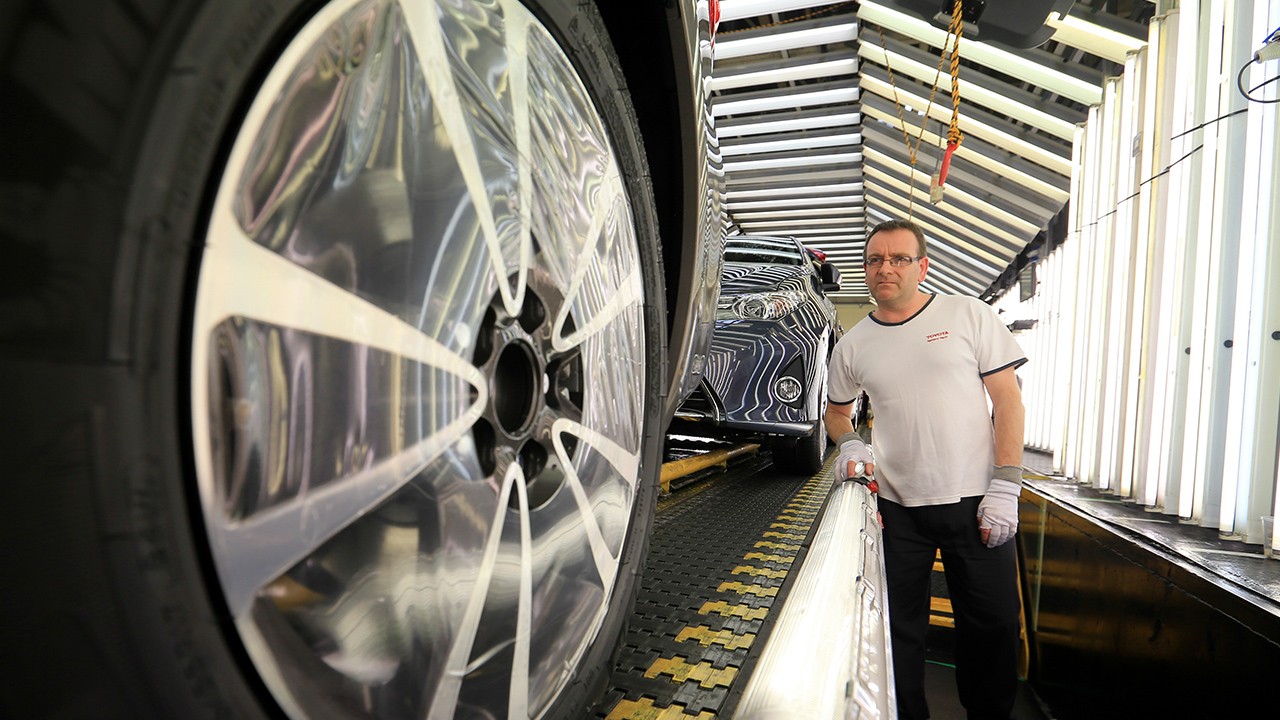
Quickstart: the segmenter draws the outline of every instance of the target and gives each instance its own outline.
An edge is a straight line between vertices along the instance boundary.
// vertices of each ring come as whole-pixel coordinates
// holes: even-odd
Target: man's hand
[[[870,450],[855,433],[850,432],[841,437],[839,444],[839,454],[836,460],[834,470],[837,481],[843,481],[850,478],[869,477],[874,473],[874,459]]]
[[[990,549],[1003,544],[1013,537],[1017,530],[1018,520],[1018,500],[1021,490],[1021,469],[1015,466],[999,466],[993,469],[993,476],[989,488],[978,508],[978,520],[981,541]]]

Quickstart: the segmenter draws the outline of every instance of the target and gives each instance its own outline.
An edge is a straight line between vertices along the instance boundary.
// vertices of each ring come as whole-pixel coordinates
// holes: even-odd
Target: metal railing
[[[847,481],[834,486],[825,513],[750,680],[734,714],[737,720],[800,720],[896,718],[896,714],[880,527],[877,519],[876,496],[860,483]]]

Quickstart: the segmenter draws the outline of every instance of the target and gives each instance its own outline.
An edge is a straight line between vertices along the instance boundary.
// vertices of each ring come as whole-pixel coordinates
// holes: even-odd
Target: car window
[[[806,259],[798,245],[788,239],[754,238],[748,239],[740,238],[728,238],[725,243],[724,262],[733,262],[762,264],[803,265]]]

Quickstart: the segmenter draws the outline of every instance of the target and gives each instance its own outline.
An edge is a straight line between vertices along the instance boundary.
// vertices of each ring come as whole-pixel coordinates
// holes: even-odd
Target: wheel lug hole
[[[495,471],[497,463],[496,454],[497,440],[495,431],[489,423],[482,418],[477,421],[473,427],[473,437],[476,447],[477,460],[484,475],[492,475]]]
[[[545,323],[547,315],[546,307],[534,292],[527,292],[521,312],[517,319],[520,326],[528,333],[533,334]]]
[[[544,447],[538,442],[531,441],[524,443],[519,452],[519,461],[527,479],[535,478],[542,473],[547,463],[548,455]]]

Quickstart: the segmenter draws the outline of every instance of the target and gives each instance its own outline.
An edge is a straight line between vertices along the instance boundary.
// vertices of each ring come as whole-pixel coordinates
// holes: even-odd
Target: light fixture
[[[1275,192],[1275,172],[1268,159],[1276,157],[1276,146],[1280,139],[1280,128],[1274,113],[1250,112],[1246,119],[1243,142],[1250,151],[1245,154],[1241,177],[1252,191],[1241,194],[1239,257],[1260,259],[1243,263],[1236,292],[1232,336],[1237,339],[1231,360],[1230,409],[1227,418],[1222,500],[1224,514],[1229,503],[1233,506],[1232,524],[1239,524],[1234,512],[1248,512],[1248,532],[1252,535],[1253,519],[1261,515],[1277,516],[1276,507],[1280,501],[1275,489],[1280,488],[1280,458],[1275,441],[1277,433],[1277,415],[1269,410],[1279,405],[1280,390],[1273,378],[1279,377],[1280,356],[1264,348],[1276,342],[1269,334],[1267,313],[1258,309],[1280,307],[1280,289],[1267,279],[1276,276],[1280,261],[1273,230],[1280,222],[1280,193]],[[1269,78],[1264,66],[1255,63],[1250,69],[1247,87],[1255,87]],[[1255,17],[1250,38],[1267,34],[1265,14]],[[1237,478],[1250,483],[1244,488],[1236,487]]]
[[[828,5],[836,4],[846,0],[720,0],[720,19],[722,23],[736,20],[798,10],[807,10]]]
[[[789,197],[800,195],[847,192],[861,193],[864,185],[860,182],[854,183],[835,183],[828,185],[811,185],[791,187],[780,186],[756,190],[730,190],[725,193],[726,200],[730,201],[747,199]]]
[[[1106,273],[1098,276],[1095,302],[1098,311],[1097,332],[1103,349],[1098,356],[1104,382],[1095,407],[1101,431],[1099,446],[1097,488],[1116,491],[1119,442],[1122,435],[1123,405],[1125,374],[1124,331],[1129,309],[1126,301],[1128,290],[1128,260],[1132,241],[1131,230],[1123,225],[1124,211],[1128,204],[1119,205],[1125,167],[1122,157],[1131,159],[1131,153],[1120,150],[1129,147],[1129,141],[1123,137],[1122,106],[1131,99],[1123,96],[1120,78],[1112,76],[1105,81],[1102,111],[1099,117],[1103,139],[1101,150],[1104,180],[1099,186],[1098,210],[1101,214],[1097,227],[1098,263]],[[1109,246],[1111,251],[1106,252],[1101,249]]]
[[[1169,193],[1166,207],[1164,249],[1162,271],[1169,280],[1162,293],[1161,315],[1163,367],[1169,399],[1162,428],[1159,463],[1156,476],[1162,484],[1162,505],[1177,512],[1179,517],[1190,518],[1192,513],[1193,489],[1183,470],[1181,435],[1175,441],[1175,420],[1185,419],[1186,394],[1185,373],[1177,372],[1185,349],[1180,341],[1178,325],[1184,313],[1184,303],[1190,303],[1190,295],[1184,296],[1182,275],[1187,234],[1186,209],[1191,200],[1189,166],[1185,162],[1172,164],[1166,177]],[[1193,94],[1198,52],[1196,36],[1198,32],[1194,3],[1169,14],[1168,30],[1177,37],[1169,63],[1176,78],[1170,112],[1173,133],[1186,129],[1186,119],[1193,117]],[[1170,137],[1167,158],[1177,158],[1187,154],[1192,148],[1192,136]]]
[[[835,232],[842,232],[851,233],[857,230],[851,226],[825,227],[799,227],[789,223],[785,227],[774,224],[762,223],[751,223],[743,226],[754,228],[770,228],[773,233],[758,233],[764,234],[790,235],[798,238],[802,236],[816,236],[829,234]]]
[[[1087,388],[1094,380],[1087,375],[1088,326],[1089,318],[1087,303],[1091,297],[1087,288],[1079,288],[1072,306],[1074,322],[1071,339],[1068,344],[1072,354],[1070,381],[1071,393],[1066,406],[1068,417],[1064,447],[1064,467],[1067,475],[1081,481],[1092,480],[1083,461],[1082,437],[1089,437],[1083,430],[1087,393]],[[1078,181],[1074,179],[1072,206],[1076,212],[1073,227],[1076,235],[1073,248],[1076,270],[1081,275],[1087,276],[1089,269],[1086,263],[1090,258],[1089,231],[1096,216],[1094,209],[1094,196],[1097,171],[1096,142],[1091,129],[1096,126],[1097,106],[1089,108],[1089,117],[1082,127],[1073,146],[1080,151],[1078,162],[1081,171]]]
[[[1068,176],[1071,170],[1069,159],[978,120],[972,116],[962,114],[959,121],[960,128],[964,134],[973,136],[1025,158],[1060,175]],[[897,97],[898,101],[918,103],[921,108],[928,104],[924,98],[900,87],[896,89],[886,82],[864,74],[860,82],[861,87],[892,102]],[[929,117],[943,124],[949,124],[952,110],[944,104],[934,103],[929,109]]]
[[[1012,247],[1024,247],[1030,238],[1036,237],[1037,228],[1026,228],[1022,237],[1010,232],[956,206],[952,206],[947,211],[948,223],[963,223],[970,236],[977,234],[984,237],[999,238]],[[905,195],[910,192],[919,192],[923,200],[927,199],[927,190],[920,190],[869,163],[863,170],[863,177],[898,191]],[[868,149],[868,160],[874,151]]]
[[[1130,302],[1126,309],[1128,320],[1127,332],[1120,340],[1126,345],[1127,379],[1123,402],[1123,430],[1120,449],[1120,492],[1126,497],[1134,497],[1138,475],[1138,435],[1142,418],[1139,405],[1143,373],[1143,340],[1146,327],[1147,264],[1149,241],[1147,234],[1148,224],[1138,220],[1145,208],[1138,187],[1139,180],[1145,176],[1143,165],[1147,157],[1142,151],[1149,150],[1142,135],[1142,122],[1147,107],[1145,90],[1147,53],[1145,45],[1127,58],[1122,93],[1126,99],[1122,107],[1122,142],[1134,148],[1134,140],[1138,139],[1137,152],[1125,153],[1122,158],[1125,166],[1124,183],[1116,193],[1124,200],[1124,226],[1132,237],[1131,260],[1132,274]]]
[[[834,147],[851,146],[860,146],[862,141],[860,133],[845,133],[832,135],[799,137],[767,141],[721,145],[721,155],[726,158],[744,155]]]
[[[849,87],[790,94],[785,93],[739,100],[719,99],[712,104],[712,114],[717,117],[740,114],[765,112],[774,110],[844,103],[857,103],[859,98],[859,88],[854,86]]]
[[[970,227],[982,230],[987,236],[1003,238],[1008,244],[1019,247],[1024,246],[1029,238],[1033,238],[1040,228],[1036,225],[985,203],[957,188],[947,187],[946,194],[948,205],[953,203],[951,216],[965,221]],[[864,177],[873,178],[890,185],[905,193],[917,190],[922,193],[928,192],[879,169],[879,165],[892,168],[900,174],[909,176],[927,186],[930,181],[928,176],[870,147],[863,149],[867,164],[864,169]],[[956,205],[964,205],[978,210],[987,215],[999,218],[1021,232],[1020,236],[1013,234],[971,213],[959,209]]]
[[[864,211],[856,207],[837,207],[835,208],[818,208],[735,213],[734,217],[740,221],[747,221],[772,219],[781,220],[811,218],[833,218],[844,220],[853,215],[862,215]]]
[[[842,164],[854,164],[862,162],[862,152],[853,152],[851,153],[836,153],[820,155],[808,155],[728,162],[723,163],[724,171],[728,174],[751,170],[763,170],[818,166]]]
[[[746,87],[773,85],[817,78],[828,78],[856,74],[858,70],[858,60],[854,57],[812,63],[788,64],[761,70],[718,75],[714,75],[706,84],[711,91],[721,91]]]
[[[1074,48],[1080,49],[1118,64],[1124,64],[1128,53],[1136,51],[1146,46],[1146,41],[1104,27],[1070,15],[1063,15],[1057,12],[1050,12],[1045,21],[1045,25],[1054,29],[1054,35],[1049,39]]]
[[[1097,105],[1101,100],[1101,88],[1091,83],[1078,79],[994,46],[979,41],[965,40],[963,54],[968,60],[1071,99],[1084,105]],[[947,32],[921,19],[889,8],[883,5],[865,0],[859,4],[858,15],[860,19],[908,36],[939,49],[946,43]]]
[[[807,197],[766,200],[731,202],[724,203],[729,210],[735,213],[744,210],[771,209],[797,207],[858,205],[862,203],[863,195],[850,195],[813,196]]]
[[[1170,216],[1167,206],[1172,196],[1171,177],[1162,182],[1148,182],[1143,190],[1150,208],[1143,214],[1150,224],[1149,237],[1162,239],[1154,246],[1151,260],[1147,340],[1146,386],[1145,391],[1147,428],[1141,491],[1137,500],[1147,507],[1159,507],[1165,505],[1168,477],[1164,474],[1167,468],[1169,427],[1172,420],[1170,352],[1176,352],[1169,342],[1172,308],[1169,286],[1174,280],[1168,260],[1173,233],[1166,228]],[[1172,111],[1176,88],[1174,59],[1177,54],[1178,12],[1153,16],[1149,28],[1149,52],[1155,54],[1150,63],[1153,69],[1148,82],[1144,139],[1151,144],[1147,178],[1152,178],[1168,164],[1172,150],[1167,131],[1163,130]]]
[[[961,144],[954,156],[1025,188],[1056,203],[1066,204],[1069,192],[1061,188],[1019,170],[1003,161],[972,150],[970,145]],[[882,111],[868,104],[863,104],[862,109],[866,116],[880,121],[894,128],[894,133],[899,133],[901,126],[896,116]],[[924,145],[932,147],[940,147],[946,144],[944,138],[926,129],[922,135],[918,125],[907,123],[907,127],[911,136],[920,138]]]
[[[716,61],[767,53],[773,53],[804,48],[857,42],[857,23],[845,22],[787,32],[776,32],[733,40],[717,39],[715,50]]]
[[[1163,16],[1152,18],[1148,27],[1149,45],[1139,52],[1143,56],[1142,101],[1140,107],[1140,140],[1138,154],[1137,178],[1139,182],[1135,226],[1138,243],[1135,285],[1143,290],[1141,330],[1130,335],[1131,352],[1141,358],[1138,370],[1142,379],[1136,403],[1135,435],[1132,448],[1134,485],[1132,495],[1138,503],[1149,506],[1154,504],[1155,488],[1151,486],[1147,465],[1150,460],[1149,446],[1156,435],[1152,408],[1156,400],[1152,392],[1154,364],[1147,342],[1155,335],[1156,307],[1159,279],[1154,272],[1156,253],[1155,237],[1158,217],[1155,208],[1155,190],[1147,180],[1162,166],[1158,161],[1155,129],[1162,95],[1158,61]]]
[[[963,95],[966,101],[994,111],[1009,118],[1065,140],[1071,140],[1074,134],[1074,124],[1056,117],[1023,102],[1016,101],[974,82],[965,82],[963,86]],[[951,93],[950,76],[902,54],[891,51],[887,53],[883,47],[872,43],[864,42],[859,45],[859,55],[867,60],[893,69],[894,74],[912,77],[931,87],[936,79],[939,96]]]
[[[831,257],[839,257],[848,255],[860,258],[865,241],[851,242],[843,241],[843,236],[822,236],[809,238],[808,242],[820,243],[823,250]]]
[[[1216,311],[1217,267],[1218,254],[1211,243],[1215,206],[1221,199],[1214,194],[1217,152],[1217,124],[1209,124],[1186,138],[1202,149],[1188,163],[1188,195],[1183,217],[1190,285],[1185,290],[1184,318],[1190,318],[1190,334],[1187,340],[1190,352],[1185,381],[1186,393],[1181,456],[1184,481],[1180,484],[1179,510],[1182,517],[1202,520],[1210,455],[1208,440],[1212,432],[1209,391],[1213,380],[1211,372],[1217,340],[1213,335],[1210,306]],[[1181,79],[1194,78],[1189,89],[1192,112],[1179,117],[1193,126],[1199,122],[1195,119],[1213,117],[1217,114],[1219,83],[1216,69],[1209,71],[1204,58],[1220,57],[1222,28],[1218,2],[1209,2],[1205,6],[1180,8],[1188,24],[1196,13],[1210,12],[1198,16],[1195,33],[1197,47],[1192,74]],[[1208,47],[1199,45],[1199,39],[1208,40]]]
[[[742,122],[727,121],[717,125],[717,134],[720,139],[763,134],[770,134],[815,129],[852,126],[860,126],[862,121],[861,112],[831,112],[822,114],[791,117],[779,117],[769,116],[765,119]]]

